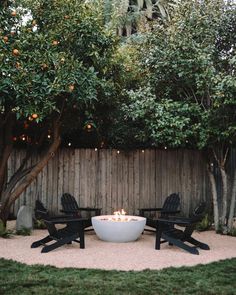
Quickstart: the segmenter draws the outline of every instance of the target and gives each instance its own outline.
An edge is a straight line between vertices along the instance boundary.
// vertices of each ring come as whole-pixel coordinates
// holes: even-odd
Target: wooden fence
[[[26,204],[34,207],[35,200],[38,198],[43,201],[46,207],[54,213],[58,213],[61,209],[60,198],[63,193],[68,192],[75,196],[81,206],[90,207],[101,207],[104,214],[109,214],[118,209],[124,208],[130,214],[137,214],[137,208],[161,206],[166,196],[173,192],[179,192],[181,196],[181,209],[186,213],[190,211],[200,200],[205,200],[210,198],[208,178],[201,153],[193,150],[159,150],[151,149],[126,152],[107,149],[96,150],[92,149],[61,149],[50,161],[37,178],[20,197],[16,202],[13,211],[15,216],[21,205]],[[16,149],[9,160],[9,164],[8,173],[10,178],[12,173],[20,164],[21,160],[26,152],[17,150]],[[36,161],[36,157],[32,157],[29,164]]]

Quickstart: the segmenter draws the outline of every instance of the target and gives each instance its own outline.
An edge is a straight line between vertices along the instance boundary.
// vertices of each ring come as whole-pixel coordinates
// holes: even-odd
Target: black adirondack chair
[[[46,226],[49,234],[44,238],[39,240],[32,243],[31,248],[35,248],[42,245],[44,246],[41,251],[42,253],[46,253],[51,251],[66,244],[70,244],[74,242],[80,243],[80,247],[81,249],[85,248],[84,229],[84,222],[86,222],[86,219],[80,218],[73,216],[56,216],[50,217],[48,210],[44,206],[39,200],[37,200],[35,210],[35,217],[39,219],[43,219]],[[56,224],[65,224],[65,228],[57,229]],[[55,241],[54,243],[46,244],[51,241]]]
[[[88,227],[92,226],[91,217],[94,216],[101,215],[101,208],[80,207],[79,207],[77,202],[75,198],[71,194],[67,193],[66,193],[62,195],[61,200],[62,209],[61,212],[82,218],[82,217],[86,219],[86,220],[84,223],[84,228],[88,228]],[[91,229],[86,229],[86,231],[87,231]]]
[[[204,201],[198,206],[196,207],[191,217],[187,218],[183,217],[175,217],[159,218],[157,221],[158,227],[157,225],[156,238],[155,249],[160,250],[160,244],[166,242],[170,245],[174,245],[183,249],[187,251],[192,254],[199,254],[198,248],[205,250],[209,250],[210,249],[208,245],[197,240],[192,237],[193,232],[196,228],[196,224],[201,221],[204,216],[204,213],[206,205]],[[180,227],[184,227],[184,229],[176,228],[176,225]],[[187,242],[193,245],[193,246],[185,243]]]
[[[163,218],[167,217],[170,215],[174,215],[180,212],[179,208],[180,206],[180,198],[178,193],[172,193],[166,198],[164,202],[163,207],[159,208],[143,208],[139,209],[139,215],[145,217],[146,217],[146,225],[150,227],[156,229],[154,230],[145,228],[146,231],[155,232],[156,232],[157,224],[156,220],[160,217]]]

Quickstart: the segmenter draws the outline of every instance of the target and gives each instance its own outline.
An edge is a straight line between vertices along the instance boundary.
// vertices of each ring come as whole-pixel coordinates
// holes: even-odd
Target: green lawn
[[[66,294],[70,295],[77,294],[85,295],[89,294],[94,295],[112,295],[116,294],[125,295],[151,295],[166,294],[170,295],[175,294],[200,294],[204,295],[211,294],[226,294],[231,295],[236,294],[236,258],[213,263],[206,265],[200,265],[193,267],[170,268],[159,271],[154,271],[148,270],[136,272],[132,271],[127,272],[65,268],[61,269],[39,265],[29,266],[9,260],[0,259],[0,294],[7,294],[11,295],[18,294],[43,294],[47,295],[52,294]]]

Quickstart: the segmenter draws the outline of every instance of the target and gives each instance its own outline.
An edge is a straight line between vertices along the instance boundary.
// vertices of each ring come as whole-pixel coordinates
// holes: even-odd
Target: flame
[[[126,215],[125,214],[127,213],[123,210],[125,209],[121,209],[121,211],[119,210],[114,212],[113,214],[116,216]]]
[[[120,209],[122,210],[115,211],[114,214],[113,212],[114,216],[112,219],[114,221],[128,221],[128,217],[127,219],[125,216],[126,213],[124,209]]]

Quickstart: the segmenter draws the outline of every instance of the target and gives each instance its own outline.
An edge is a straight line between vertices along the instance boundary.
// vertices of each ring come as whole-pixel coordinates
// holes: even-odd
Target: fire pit
[[[125,215],[124,211],[118,211],[113,213],[116,215],[105,215],[92,217],[92,224],[96,234],[102,240],[110,242],[116,242],[118,243],[136,241],[143,231],[146,223],[146,218],[137,216]]]

